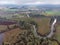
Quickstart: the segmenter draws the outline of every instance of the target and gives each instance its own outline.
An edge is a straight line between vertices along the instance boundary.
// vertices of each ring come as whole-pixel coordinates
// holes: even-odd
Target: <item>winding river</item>
[[[32,32],[34,33],[35,37],[37,37],[41,39],[41,38],[45,38],[43,39],[47,38],[51,38],[54,34],[56,32],[54,32],[56,21],[57,23],[57,19],[55,18],[51,26],[51,28],[50,33],[46,36],[42,37],[44,36],[38,35],[36,26],[34,25],[32,25],[33,29]],[[0,36],[0,45],[2,45],[2,44],[4,37],[4,33],[1,33]]]
[[[55,27],[55,25],[57,21],[57,19],[55,18],[51,26],[51,28],[50,33],[46,36],[42,37],[44,36],[38,35],[36,26],[35,25],[31,26],[33,27],[33,32],[35,36],[35,37],[44,38],[45,39],[46,38],[50,38],[54,35],[55,31],[54,33],[55,29],[54,31]]]

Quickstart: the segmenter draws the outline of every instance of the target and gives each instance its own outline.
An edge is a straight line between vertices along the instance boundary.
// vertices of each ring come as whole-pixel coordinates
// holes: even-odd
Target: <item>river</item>
[[[2,45],[4,38],[4,33],[1,33],[0,36],[0,45]]]
[[[54,19],[54,20],[51,26],[51,30],[49,34],[47,36],[43,37],[37,34],[37,30],[35,25],[33,25],[33,32],[36,37],[42,38],[46,38],[46,37],[50,38],[54,33],[53,30],[54,32],[54,28],[56,21],[57,23],[57,19]],[[2,45],[3,39],[4,41],[4,35],[6,34],[2,33],[0,35],[0,45]]]
[[[47,36],[41,37],[43,36],[36,34],[38,33],[35,25],[33,25],[33,32],[35,36],[35,37],[44,38],[45,39],[46,38],[50,38],[54,35],[54,31],[55,27],[54,27],[57,21],[57,19],[55,18],[51,26],[51,29],[49,30],[51,30],[49,34]]]

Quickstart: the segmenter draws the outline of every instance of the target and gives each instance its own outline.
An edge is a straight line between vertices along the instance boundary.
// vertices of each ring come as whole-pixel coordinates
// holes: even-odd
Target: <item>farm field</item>
[[[60,23],[58,24],[56,24],[56,38],[60,43]]]
[[[17,28],[10,31],[6,32],[5,31],[5,35],[4,38],[5,36],[4,41],[4,45],[6,43],[7,44],[16,42],[16,41],[18,34],[23,33],[21,32],[25,32],[21,30],[22,29]]]
[[[7,30],[7,26],[5,25],[0,25],[0,33]]]
[[[8,30],[6,24],[5,26],[4,25],[3,27],[2,30],[4,28],[4,30],[5,31],[7,32],[4,32],[4,36],[4,40],[3,41],[4,45],[7,44],[11,44],[16,42],[16,40],[18,40],[17,36],[21,33],[27,30],[23,30],[17,27],[18,28],[12,28],[16,25],[14,24],[10,25],[9,26],[10,30],[9,28]],[[26,18],[21,19],[23,20],[25,20]],[[11,19],[14,20],[18,20],[18,19]],[[6,31],[5,29],[4,26],[7,29]],[[21,20],[20,18],[19,21],[20,20]],[[26,20],[26,21],[27,21],[28,20]]]
[[[38,33],[42,33],[40,34],[44,35],[46,34],[49,33],[50,29],[50,24],[49,26],[50,22],[50,18],[36,18],[34,19],[38,26]]]
[[[46,11],[46,15],[49,16],[59,16],[60,15],[60,11]]]

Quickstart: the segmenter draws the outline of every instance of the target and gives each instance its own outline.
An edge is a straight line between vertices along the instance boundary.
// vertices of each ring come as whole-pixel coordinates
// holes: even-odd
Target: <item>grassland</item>
[[[14,29],[10,31],[3,33],[5,34],[4,43],[8,44],[11,43],[11,44],[16,42],[16,41],[18,34],[19,34],[25,31],[26,30],[22,30],[18,28],[17,28],[15,29]]]
[[[27,22],[33,21],[37,23],[38,27],[38,33],[41,33],[43,35],[49,33],[50,29],[50,24],[49,26],[50,20],[50,18],[49,18],[43,17],[45,18],[23,18],[23,20],[25,20]]]
[[[40,34],[44,35],[46,34],[49,33],[50,29],[50,24],[49,26],[50,20],[50,18],[36,18],[34,19],[38,26],[38,33],[42,33]]]
[[[0,33],[6,30],[7,30],[7,26],[5,25],[0,25]]]
[[[60,15],[60,11],[46,11],[46,15],[49,16],[54,16],[52,15],[56,16]]]
[[[60,43],[60,24],[57,24],[56,27],[56,38]]]

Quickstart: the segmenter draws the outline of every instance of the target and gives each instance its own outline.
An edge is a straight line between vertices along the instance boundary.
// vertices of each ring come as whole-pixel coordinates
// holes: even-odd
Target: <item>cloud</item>
[[[9,0],[0,0],[0,4],[17,4],[16,1],[15,1],[11,0],[13,1]]]
[[[27,3],[24,4],[30,5],[29,4],[33,5],[33,4],[37,5],[35,4],[45,4],[45,2],[36,2],[32,3],[34,2],[31,2]]]
[[[0,0],[0,4],[60,4],[60,0]]]

